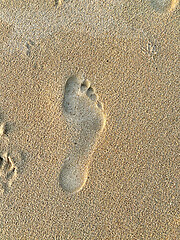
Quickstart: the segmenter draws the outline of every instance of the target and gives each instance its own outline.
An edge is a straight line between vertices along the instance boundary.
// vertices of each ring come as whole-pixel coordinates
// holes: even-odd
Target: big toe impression
[[[75,76],[74,75],[70,77],[67,81],[65,87],[65,94],[68,95],[72,95],[79,91],[81,82],[80,83],[80,79],[79,79]]]

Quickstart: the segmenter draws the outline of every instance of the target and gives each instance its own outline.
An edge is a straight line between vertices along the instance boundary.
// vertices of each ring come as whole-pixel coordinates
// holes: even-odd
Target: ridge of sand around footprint
[[[65,114],[68,124],[74,127],[73,136],[73,141],[72,145],[71,154],[65,162],[60,174],[60,184],[65,191],[72,192],[76,192],[82,189],[83,185],[84,186],[88,176],[88,169],[90,162],[90,157],[92,153],[99,136],[99,133],[104,129],[105,123],[105,117],[102,103],[98,100],[98,96],[95,91],[91,86],[89,81],[82,78],[84,77],[76,76],[70,76],[66,83],[64,95],[63,106]]]

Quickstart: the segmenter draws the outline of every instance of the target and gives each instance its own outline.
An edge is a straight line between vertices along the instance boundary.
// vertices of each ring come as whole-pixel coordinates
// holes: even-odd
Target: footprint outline
[[[106,121],[106,117],[104,111],[103,105],[99,99],[94,87],[92,87],[90,81],[86,79],[84,79],[83,75],[71,75],[67,80],[65,86],[63,104],[63,108],[66,119],[68,124],[74,125],[75,133],[77,129],[77,136],[72,137],[74,143],[72,148],[71,153],[68,157],[64,162],[60,172],[59,178],[59,182],[63,190],[70,193],[76,193],[80,191],[84,186],[86,182],[88,177],[89,167],[91,161],[91,157],[94,149],[96,145],[97,141],[105,126]]]

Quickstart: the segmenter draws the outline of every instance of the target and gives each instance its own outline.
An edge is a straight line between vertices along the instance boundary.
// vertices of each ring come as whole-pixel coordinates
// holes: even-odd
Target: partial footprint
[[[0,128],[0,155],[3,154],[3,153],[8,151],[9,147],[9,139],[6,133],[7,127],[8,126],[4,123],[1,123]]]
[[[155,11],[160,12],[172,11],[176,8],[179,3],[179,0],[150,0],[151,4],[151,5],[154,9]]]
[[[65,117],[66,115],[67,122],[72,130],[72,147],[70,151],[69,156],[65,161],[60,173],[60,177],[59,178],[60,184],[65,191],[73,193],[80,191],[83,187],[87,179],[88,175],[88,170],[90,162],[90,159],[99,136],[103,129],[104,129],[106,120],[105,117],[102,103],[98,99],[98,97],[94,90],[91,86],[89,81],[84,79],[80,76],[71,76],[66,82],[64,95],[63,106]]]
[[[11,186],[13,182],[16,178],[17,174],[17,170],[10,156],[9,156],[7,153],[7,152],[2,155],[0,155],[0,179],[1,189],[0,189],[2,193],[7,192]]]
[[[13,182],[16,178],[17,174],[17,169],[8,153],[9,147],[9,139],[7,136],[7,134],[9,126],[6,122],[6,125],[3,121],[0,126],[0,196],[5,192],[7,192],[10,188]]]

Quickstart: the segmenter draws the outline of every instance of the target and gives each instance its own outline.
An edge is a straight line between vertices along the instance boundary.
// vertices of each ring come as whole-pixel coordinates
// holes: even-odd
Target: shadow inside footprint
[[[4,161],[2,157],[0,155],[0,170],[2,168],[3,162]]]

